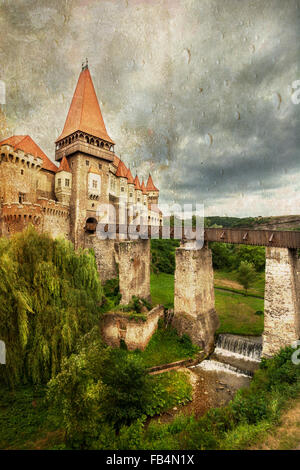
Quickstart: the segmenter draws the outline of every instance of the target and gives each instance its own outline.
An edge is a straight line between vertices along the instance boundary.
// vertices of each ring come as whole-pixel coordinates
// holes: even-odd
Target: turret
[[[65,156],[64,156],[56,173],[55,178],[55,194],[58,201],[66,205],[70,205],[70,201],[72,186],[72,174],[67,160]]]
[[[151,205],[158,205],[159,191],[155,186],[152,179],[151,174],[149,174],[148,180],[147,182],[146,189],[148,196],[148,204]]]

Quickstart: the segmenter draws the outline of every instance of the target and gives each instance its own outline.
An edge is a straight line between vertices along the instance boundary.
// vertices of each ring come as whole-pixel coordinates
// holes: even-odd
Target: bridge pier
[[[136,296],[150,300],[150,240],[132,240],[132,241],[118,242],[118,249],[119,277],[120,292],[122,296],[121,301],[122,304],[128,304],[133,296]]]
[[[297,256],[297,250],[286,248],[270,248],[266,247],[266,281],[265,286],[264,319],[263,348],[262,355],[265,357],[270,357],[277,353],[283,347],[288,346],[300,338],[300,260]]]
[[[98,238],[96,234],[90,234],[85,236],[85,248],[91,248],[94,250],[99,276],[102,282],[104,282],[110,279],[118,277],[118,273],[116,259],[116,240],[106,239],[102,240]]]
[[[219,325],[219,321],[215,309],[214,282],[211,251],[206,245],[201,249],[195,249],[182,246],[176,250],[175,288],[174,297],[174,315],[173,324],[180,335],[187,333],[193,342],[198,345],[207,353],[211,352],[214,346],[214,334]]]

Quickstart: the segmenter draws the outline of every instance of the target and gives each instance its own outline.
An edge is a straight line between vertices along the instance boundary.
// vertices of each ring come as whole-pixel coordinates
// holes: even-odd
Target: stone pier
[[[265,285],[264,318],[263,348],[262,355],[265,357],[270,357],[277,353],[281,348],[290,345],[300,338],[300,261],[297,255],[297,250],[285,248],[266,248],[266,281]]]
[[[96,234],[85,235],[85,248],[90,248],[94,249],[97,266],[98,271],[100,279],[104,282],[107,280],[115,278],[118,276],[118,268],[116,260],[116,240],[106,239],[102,240],[98,238]]]
[[[176,250],[175,288],[174,297],[174,316],[173,323],[179,334],[188,334],[193,342],[198,345],[207,353],[211,352],[214,346],[214,334],[219,325],[219,321],[215,309],[214,286],[214,282],[211,251],[206,245],[201,249],[195,249],[183,245]]]
[[[136,240],[132,241],[118,242],[119,283],[121,296],[121,304],[128,304],[133,296],[136,296],[150,300],[150,240]]]

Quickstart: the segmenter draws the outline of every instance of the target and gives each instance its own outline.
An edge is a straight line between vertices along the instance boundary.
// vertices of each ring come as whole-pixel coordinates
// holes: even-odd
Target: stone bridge
[[[215,310],[214,281],[211,250],[207,247],[209,241],[216,242],[266,246],[266,259],[264,313],[263,356],[270,357],[283,347],[290,345],[300,338],[300,260],[297,253],[300,248],[300,232],[292,231],[279,231],[236,229],[204,229],[202,248],[197,247],[190,234],[185,235],[180,227],[173,228],[161,227],[134,227],[134,229],[119,225],[112,234],[108,225],[100,227],[101,233],[113,237],[116,233],[117,240],[97,240],[96,245],[100,247],[106,245],[105,253],[112,260],[110,246],[116,251],[115,261],[118,265],[120,290],[123,304],[127,304],[133,295],[150,298],[150,238],[177,238],[181,240],[181,245],[176,251],[175,285],[174,294],[174,325],[180,334],[187,333],[193,341],[207,352],[212,350],[214,343],[214,333],[220,324]]]

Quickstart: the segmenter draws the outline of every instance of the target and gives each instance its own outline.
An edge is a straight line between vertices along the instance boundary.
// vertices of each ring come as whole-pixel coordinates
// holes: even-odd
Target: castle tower
[[[141,224],[143,225],[147,225],[148,223],[148,198],[146,188],[143,180],[141,185],[142,195],[142,209],[141,211],[142,215],[142,219]]]
[[[147,182],[146,189],[148,196],[148,201],[149,205],[158,205],[159,191],[155,186],[152,179],[151,174],[149,174],[148,180]]]
[[[124,163],[120,159],[116,173],[116,177],[118,177],[119,189],[119,201],[116,208],[117,210],[117,222],[120,224],[127,224],[127,200],[128,192],[127,173],[127,169]]]
[[[69,165],[72,175],[72,185],[70,199],[71,229],[71,238],[76,248],[85,244],[85,231],[90,232],[93,226],[95,230],[98,221],[97,210],[98,204],[108,204],[109,184],[109,169],[114,160],[114,143],[107,132],[87,63],[82,68],[70,107],[62,133],[56,141],[55,159],[60,162],[65,156]]]
[[[71,191],[72,187],[72,174],[67,160],[65,156],[61,160],[60,166],[55,175],[55,194],[58,201],[66,205],[70,204]]]

